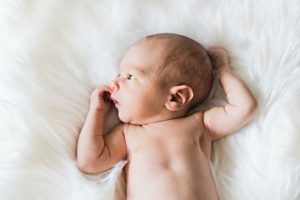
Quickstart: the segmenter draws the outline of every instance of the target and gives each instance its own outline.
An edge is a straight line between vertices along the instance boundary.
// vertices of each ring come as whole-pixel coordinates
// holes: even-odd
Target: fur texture
[[[63,199],[78,200],[112,199],[120,169],[124,163],[120,163],[111,171],[105,174],[89,176],[82,174],[76,166],[75,153],[77,137],[88,111],[90,93],[98,84],[107,84],[114,78],[120,58],[129,45],[145,35],[161,32],[174,32],[186,35],[208,47],[215,44],[223,46],[230,52],[232,66],[237,74],[248,84],[259,102],[259,109],[254,118],[248,125],[234,134],[215,142],[214,147],[213,167],[221,200],[267,200],[300,200],[300,64],[300,5],[298,0],[263,0],[259,1],[247,0],[213,0],[209,1],[199,0],[144,0],[140,1],[130,0],[97,1],[89,0],[78,1],[58,0],[12,0],[0,2],[0,173],[0,200],[36,199],[54,200]],[[222,97],[218,90],[211,97],[207,105],[216,105]],[[116,114],[112,113],[112,118],[106,120],[112,125],[117,123]],[[118,195],[122,196],[121,190],[117,190]],[[121,189],[125,183],[119,183]]]

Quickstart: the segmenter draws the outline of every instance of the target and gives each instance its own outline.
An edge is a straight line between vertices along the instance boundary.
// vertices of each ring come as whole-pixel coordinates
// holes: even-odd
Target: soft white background
[[[300,200],[300,35],[300,2],[296,0],[229,0],[225,1],[217,0],[172,0],[101,0],[45,0],[41,1],[35,0],[2,0],[0,4],[0,200],[31,200],[84,199],[88,200],[112,198],[116,176],[121,165],[106,176],[85,176],[76,168],[75,153],[77,137],[88,110],[90,93],[98,84],[108,84],[116,74],[116,69],[123,53],[130,44],[145,35],[161,32],[174,32],[187,35],[201,43],[206,47],[216,44],[224,46],[230,53],[232,66],[234,70],[249,86],[259,101],[259,109],[254,118],[249,124],[235,134],[215,142],[213,164],[221,199],[226,200]],[[215,104],[219,91],[209,103]],[[117,122],[114,118],[108,122]]]

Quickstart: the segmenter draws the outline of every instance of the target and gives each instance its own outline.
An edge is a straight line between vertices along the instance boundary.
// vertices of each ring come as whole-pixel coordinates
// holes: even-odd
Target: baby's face
[[[113,90],[111,97],[115,101],[115,105],[118,110],[119,117],[124,123],[140,124],[144,124],[151,121],[163,110],[167,95],[167,93],[162,91],[158,85],[159,77],[156,76],[156,72],[161,62],[163,48],[161,48],[152,42],[142,40],[136,44],[129,48],[122,59],[120,64],[118,77],[114,81],[111,86]]]

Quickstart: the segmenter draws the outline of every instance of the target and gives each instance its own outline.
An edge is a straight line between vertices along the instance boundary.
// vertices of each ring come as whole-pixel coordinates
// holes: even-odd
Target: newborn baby
[[[233,133],[248,122],[256,109],[256,101],[250,91],[242,81],[232,73],[229,63],[227,51],[220,47],[208,48],[208,52],[197,42],[185,36],[167,33],[163,33],[145,37],[138,41],[129,48],[121,61],[118,76],[110,86],[102,85],[93,92],[91,96],[90,108],[86,120],[79,136],[77,150],[77,163],[80,170],[86,173],[97,173],[105,171],[111,168],[120,160],[127,158],[128,162],[125,167],[125,175],[127,186],[126,198],[134,200],[213,200],[218,199],[218,195],[210,167],[210,162],[212,142],[217,139]],[[213,84],[212,65],[215,69],[218,79],[228,98],[228,104],[188,115],[189,111],[206,99],[209,94]],[[119,118],[123,122],[112,129],[108,134],[104,135],[105,117],[113,104],[117,108]]]

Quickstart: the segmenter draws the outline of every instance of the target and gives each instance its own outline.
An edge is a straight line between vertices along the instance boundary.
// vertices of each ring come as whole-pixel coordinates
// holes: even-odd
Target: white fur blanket
[[[88,111],[90,91],[97,85],[110,82],[116,74],[116,68],[124,51],[132,42],[146,35],[161,32],[173,32],[183,34],[195,39],[206,47],[216,44],[224,46],[230,52],[232,66],[237,74],[247,83],[259,101],[259,109],[254,118],[249,124],[235,134],[219,140],[214,145],[214,158],[212,163],[221,200],[300,200],[300,31],[300,4],[298,0],[229,0],[225,1],[217,0],[172,0],[110,0],[83,0],[79,1],[57,0],[10,0],[0,2],[0,200],[35,200],[82,199],[89,200],[112,199],[116,182],[122,163],[105,175],[85,176],[76,168],[75,151],[77,137]],[[214,104],[218,98],[218,91],[209,103]],[[116,118],[108,120],[115,124]]]

